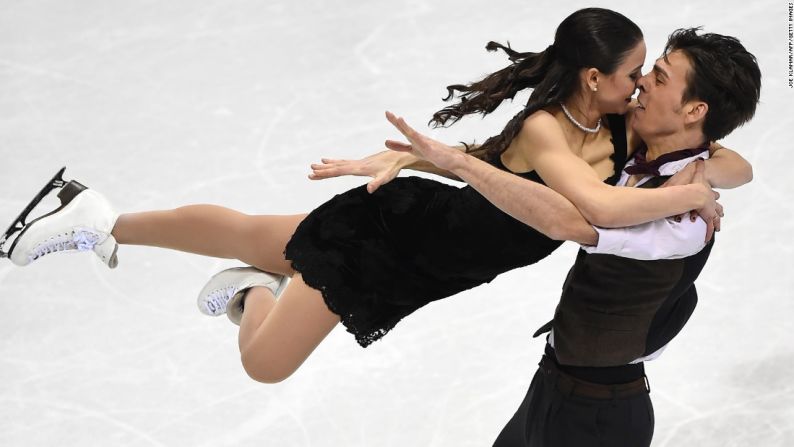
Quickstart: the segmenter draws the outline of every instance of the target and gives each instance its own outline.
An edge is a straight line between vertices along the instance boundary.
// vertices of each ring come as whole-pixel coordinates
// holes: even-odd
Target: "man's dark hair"
[[[669,36],[664,52],[665,56],[675,50],[680,50],[686,55],[692,66],[687,77],[687,87],[683,94],[682,102],[696,99],[707,103],[709,108],[703,124],[703,133],[709,141],[720,140],[736,128],[749,121],[753,116],[760,98],[761,74],[755,57],[743,47],[737,38],[711,33],[697,35],[699,28],[678,29]]]

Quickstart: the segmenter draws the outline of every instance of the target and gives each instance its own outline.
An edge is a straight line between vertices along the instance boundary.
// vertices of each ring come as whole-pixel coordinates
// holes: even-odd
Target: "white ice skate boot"
[[[214,275],[204,287],[199,294],[197,302],[199,308],[202,313],[212,316],[218,316],[226,313],[228,317],[234,324],[239,325],[242,317],[243,309],[243,297],[248,289],[255,286],[267,286],[277,298],[290,280],[287,276],[265,272],[253,267],[237,267],[224,270]]]
[[[119,214],[114,211],[106,199],[99,193],[73,180],[67,183],[61,180],[45,187],[12,226],[3,238],[3,242],[13,230],[22,230],[9,249],[8,256],[15,265],[24,266],[41,257],[51,253],[71,251],[94,251],[105,264],[112,268],[118,266],[117,253],[118,245],[111,233]],[[27,215],[46,194],[56,187],[63,187],[58,196],[62,205],[51,212],[36,219],[28,224],[23,224]],[[57,176],[59,179],[62,169]]]

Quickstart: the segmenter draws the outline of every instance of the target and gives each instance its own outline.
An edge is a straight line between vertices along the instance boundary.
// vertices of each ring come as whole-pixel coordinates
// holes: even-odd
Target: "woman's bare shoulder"
[[[567,145],[564,133],[558,120],[551,110],[545,109],[535,111],[531,114],[523,121],[520,132],[517,136],[521,141],[530,144],[543,144],[544,146],[550,144],[560,144]]]

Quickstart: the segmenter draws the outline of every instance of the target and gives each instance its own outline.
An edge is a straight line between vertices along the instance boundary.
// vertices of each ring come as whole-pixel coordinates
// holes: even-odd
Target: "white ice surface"
[[[591,4],[579,1],[262,1],[0,1],[0,223],[5,227],[58,168],[67,165],[66,174],[104,193],[121,212],[162,209],[193,203],[214,203],[256,214],[305,213],[335,194],[367,181],[361,176],[311,182],[309,165],[322,157],[358,158],[382,149],[383,139],[400,137],[382,115],[389,108],[420,129],[442,104],[446,85],[471,81],[506,64],[504,54],[484,51],[487,40],[509,41],[519,51],[540,50],[550,43],[556,26],[568,13]],[[226,320],[205,318],[195,309],[195,295],[211,273],[239,263],[160,249],[122,246],[119,269],[111,271],[91,255],[53,255],[20,270],[7,261],[0,265],[0,446],[489,446],[523,399],[545,342],[530,335],[550,318],[577,247],[569,243],[541,264],[504,274],[489,284],[427,306],[404,320],[382,340],[362,350],[339,325],[292,378],[272,386],[251,381],[240,366],[235,327]],[[599,3],[628,15],[644,30],[649,51],[645,71],[661,49],[668,33],[678,27],[704,25],[706,30],[735,35],[758,57],[764,77],[762,101],[754,121],[723,141],[753,162],[755,178],[748,186],[722,194],[727,216],[710,260],[699,280],[700,303],[691,321],[660,358],[647,365],[656,415],[655,447],[794,446],[794,331],[792,213],[790,164],[794,91],[788,87],[787,1],[663,2],[612,1]],[[527,97],[522,96],[484,120],[468,118],[450,128],[426,132],[449,143],[494,135]]]

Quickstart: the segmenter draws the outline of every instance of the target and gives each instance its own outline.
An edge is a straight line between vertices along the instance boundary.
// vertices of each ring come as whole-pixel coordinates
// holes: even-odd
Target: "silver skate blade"
[[[4,245],[8,238],[18,231],[23,230],[26,225],[25,221],[30,213],[53,189],[62,187],[66,184],[62,177],[66,168],[64,165],[39,192],[34,198],[12,223],[0,238],[0,258],[8,258],[8,253],[3,250]]]

